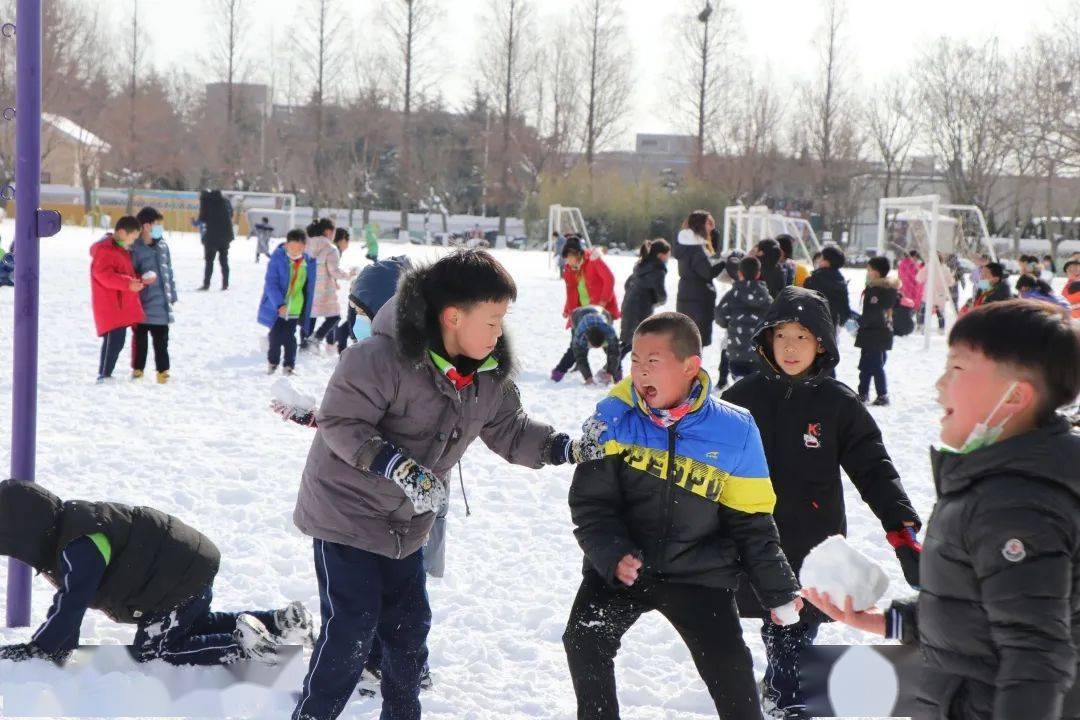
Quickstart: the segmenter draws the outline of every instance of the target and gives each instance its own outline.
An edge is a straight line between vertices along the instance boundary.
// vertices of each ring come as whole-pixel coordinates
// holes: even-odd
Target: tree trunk
[[[405,47],[405,83],[403,117],[402,134],[402,155],[399,186],[400,228],[405,231],[409,231],[409,217],[410,201],[409,192],[411,176],[411,118],[412,111],[411,100],[413,61],[413,47],[415,27],[415,18],[412,0],[405,0],[408,5],[407,33]]]
[[[514,29],[517,0],[510,0],[509,24],[507,38],[506,74],[504,92],[503,140],[502,146],[498,236],[505,236],[506,232],[510,173],[510,126],[512,107],[513,78],[515,42]]]
[[[704,22],[704,29],[701,49],[702,59],[702,65],[698,105],[698,128],[696,174],[699,180],[704,178],[705,119],[707,103],[707,83],[709,52],[709,22],[707,18]]]

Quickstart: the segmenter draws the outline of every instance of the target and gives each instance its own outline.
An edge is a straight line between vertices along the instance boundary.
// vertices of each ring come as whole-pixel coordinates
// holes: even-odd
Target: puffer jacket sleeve
[[[178,298],[171,256],[171,252],[168,245],[162,244],[162,249],[167,266],[168,277],[170,289],[170,302],[174,303],[178,302]]]
[[[627,527],[622,518],[623,502],[618,475],[624,463],[618,454],[611,454],[603,459],[577,465],[569,493],[569,502],[575,537],[590,564],[605,581],[616,586],[615,570],[621,559],[627,555],[641,552],[631,538]]]
[[[844,420],[839,439],[839,450],[841,466],[856,487],[864,501],[879,520],[886,531],[898,530],[908,522],[913,523],[917,532],[921,527],[921,521],[903,487],[897,470],[886,450],[880,430],[870,413],[857,398],[851,397],[842,416]]]
[[[722,329],[728,329],[732,312],[733,296],[736,291],[733,287],[725,293],[717,306],[715,314],[715,319],[717,323]]]
[[[513,382],[507,381],[501,386],[502,400],[494,416],[481,430],[480,437],[488,448],[512,464],[538,469],[548,463],[549,438],[554,434],[554,429],[549,425],[531,419],[522,408],[519,390]]]
[[[333,454],[359,470],[367,471],[373,459],[382,446],[377,426],[384,416],[398,390],[400,379],[400,367],[395,361],[396,351],[392,340],[379,336],[358,344],[342,356],[329,382],[321,405],[316,415],[318,431]]]
[[[988,620],[995,653],[999,660],[993,716],[994,720],[1010,720],[1021,717],[1032,720],[1052,720],[1062,716],[1063,697],[1073,684],[1078,653],[1071,640],[1072,624],[1070,599],[1077,541],[1069,513],[1076,505],[1067,498],[1057,502],[1043,487],[1033,488],[1020,478],[1000,476],[991,481],[1004,492],[985,488],[964,525],[963,547],[970,548],[982,606]]]
[[[918,612],[918,601],[917,597],[894,601],[885,613],[886,619],[886,638],[898,640],[903,644],[915,644],[919,643]]]
[[[109,289],[121,291],[130,291],[130,283],[136,278],[124,271],[111,255],[100,259],[95,259],[92,265],[91,271],[93,278],[103,286]]]
[[[650,287],[653,295],[652,306],[661,306],[667,303],[667,294],[665,282],[666,278],[666,270],[662,269],[649,275],[650,283]]]
[[[764,608],[775,609],[793,600],[799,591],[799,584],[781,548],[778,532],[772,514],[775,502],[760,434],[753,420],[749,418],[747,433],[734,470],[726,482],[721,494],[719,511],[739,551],[741,561],[756,595]]]

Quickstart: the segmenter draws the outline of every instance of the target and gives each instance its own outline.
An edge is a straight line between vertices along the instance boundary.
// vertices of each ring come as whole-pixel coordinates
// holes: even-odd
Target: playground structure
[[[884,256],[891,246],[899,258],[912,250],[918,251],[927,267],[924,296],[927,300],[927,316],[934,305],[933,299],[939,291],[938,284],[950,270],[941,261],[941,255],[969,256],[981,252],[996,260],[996,255],[983,213],[977,206],[942,203],[940,195],[927,195],[895,198],[883,198],[879,201],[877,253]],[[956,320],[956,308],[947,303],[943,310],[947,328]],[[929,348],[932,324],[927,317],[924,322],[925,346]],[[891,227],[887,225],[889,212],[896,212]],[[972,218],[976,232],[969,232]]]
[[[555,244],[551,239],[554,233],[561,235],[572,234],[580,235],[588,247],[592,244],[588,232],[583,216],[579,208],[559,205],[550,205],[549,210],[547,239],[545,245],[550,255],[554,255],[556,248]]]
[[[772,212],[768,207],[763,205],[747,207],[740,205],[725,207],[723,222],[723,243],[721,251],[724,255],[731,250],[747,251],[763,239],[774,238],[778,235],[787,234],[795,239],[794,248],[795,260],[810,264],[814,253],[821,250],[822,245],[809,222],[803,218],[789,216]]]

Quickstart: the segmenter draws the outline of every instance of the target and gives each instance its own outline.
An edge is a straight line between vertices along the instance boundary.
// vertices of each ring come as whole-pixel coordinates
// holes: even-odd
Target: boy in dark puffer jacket
[[[1062,310],[1034,301],[1018,300],[987,304],[958,319],[950,334],[946,370],[937,383],[938,401],[945,411],[941,421],[941,446],[930,453],[938,499],[926,530],[918,599],[893,602],[888,611],[853,612],[850,599],[830,598],[808,590],[806,595],[834,618],[864,630],[920,646],[923,663],[916,718],[963,720],[1051,720],[1080,718],[1080,561],[1080,433],[1054,411],[1073,402],[1080,391],[1080,329]]]
[[[274,663],[274,643],[295,631],[311,633],[311,616],[300,602],[281,610],[243,613],[211,612],[212,586],[221,558],[213,542],[176,518],[150,508],[79,501],[64,502],[39,485],[6,480],[0,484],[0,553],[25,563],[44,576],[57,590],[47,618],[28,644],[0,647],[0,660],[50,659],[61,664],[78,645],[82,619],[88,609],[98,609],[117,622],[138,625],[131,654],[140,662],[158,659],[177,665],[219,665],[247,658]]]
[[[834,246],[827,246],[822,249],[818,266],[806,281],[804,287],[809,290],[815,290],[827,299],[835,332],[841,326],[845,325],[851,316],[851,310],[847,282],[840,271],[846,263],[846,256],[842,250]]]
[[[873,379],[877,395],[872,405],[885,406],[889,404],[885,366],[888,351],[892,349],[893,340],[892,313],[899,299],[899,280],[887,277],[891,268],[888,257],[878,256],[870,259],[867,270],[867,286],[863,293],[863,306],[855,343],[862,351],[859,363],[859,397],[862,402],[867,402],[871,379]]]
[[[745,257],[739,262],[739,279],[720,301],[716,313],[716,322],[728,332],[724,350],[727,354],[727,368],[735,382],[756,371],[756,352],[753,341],[755,328],[773,303],[768,288],[760,279],[760,261],[754,257]],[[720,378],[724,379],[725,374],[722,366]]]
[[[578,719],[609,720],[619,718],[613,662],[622,637],[644,612],[658,610],[678,628],[715,703],[719,716],[727,720],[761,720],[750,655],[743,640],[733,596],[741,572],[748,572],[757,595],[778,623],[798,620],[797,582],[781,550],[771,513],[775,501],[757,427],[748,413],[712,397],[708,374],[701,370],[701,339],[693,319],[678,313],[659,313],[640,324],[634,337],[632,377],[615,387],[586,425],[588,436],[599,430],[605,457],[579,466],[568,496],[577,539],[585,554],[583,577],[563,638],[578,703]]]
[[[724,393],[723,399],[749,410],[760,430],[777,497],[774,514],[784,552],[796,573],[812,548],[831,535],[847,534],[841,467],[845,471],[883,527],[903,566],[905,576],[913,586],[918,583],[918,549],[914,534],[921,525],[883,443],[881,433],[870,414],[852,390],[828,375],[840,359],[828,305],[819,293],[791,286],[781,292],[757,330],[755,343],[762,371],[742,380]],[[768,658],[764,692],[766,705],[775,705],[779,717],[798,719],[806,717],[798,673],[800,654],[815,639],[822,616],[808,608],[797,625],[777,627],[748,591],[742,589],[738,598],[743,617],[765,617],[762,633]]]

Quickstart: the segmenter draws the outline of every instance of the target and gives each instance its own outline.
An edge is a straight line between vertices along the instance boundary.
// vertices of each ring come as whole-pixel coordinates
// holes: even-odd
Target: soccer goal
[[[550,255],[555,255],[556,245],[553,238],[554,234],[562,235],[575,234],[580,236],[585,242],[587,246],[591,246],[591,240],[582,214],[579,208],[552,204],[549,208],[548,229],[546,246]]]
[[[891,248],[899,259],[913,250],[917,251],[927,267],[924,295],[929,315],[941,284],[947,282],[947,273],[952,272],[947,263],[947,256],[954,255],[958,258],[969,258],[977,254],[984,254],[996,261],[996,256],[983,213],[977,206],[942,203],[940,195],[931,195],[881,199],[879,203],[877,253],[883,255]],[[950,302],[943,309],[947,328],[956,320],[956,309]],[[924,320],[925,346],[929,348],[932,324],[927,316]]]
[[[150,189],[98,188],[92,192],[91,203],[96,217],[107,215],[114,219],[126,214],[130,194],[133,211],[145,206],[152,206],[164,215],[164,223],[167,230],[190,232],[194,230],[193,222],[199,213],[199,192]],[[252,226],[266,216],[275,229],[275,235],[282,236],[295,226],[296,195],[285,193],[269,193],[226,190],[221,192],[233,206],[233,221],[239,235],[246,235]]]
[[[740,250],[746,252],[761,240],[775,237],[782,234],[787,234],[794,238],[794,248],[795,260],[811,264],[813,254],[821,250],[821,243],[809,222],[805,218],[789,216],[771,211],[768,207],[763,205],[747,207],[740,205],[725,207],[723,222],[723,240],[722,253],[726,254],[729,250]]]

